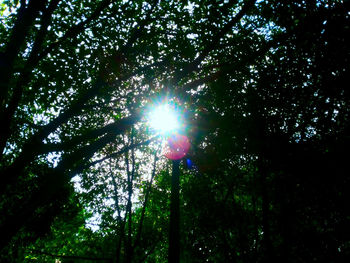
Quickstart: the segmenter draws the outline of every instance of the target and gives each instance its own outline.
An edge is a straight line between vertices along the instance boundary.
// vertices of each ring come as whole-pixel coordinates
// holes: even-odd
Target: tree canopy
[[[350,93],[348,87],[350,80],[350,2],[334,0],[301,1],[255,0],[219,1],[209,0],[175,1],[152,0],[146,1],[79,0],[73,1],[47,0],[8,0],[0,2],[0,232],[0,260],[6,262],[167,262],[171,164],[161,154],[162,139],[153,132],[147,123],[147,115],[154,105],[170,103],[180,109],[183,116],[183,132],[189,139],[191,148],[181,163],[180,222],[181,262],[345,262],[350,259],[350,211],[348,205],[350,183],[347,151],[350,145]]]

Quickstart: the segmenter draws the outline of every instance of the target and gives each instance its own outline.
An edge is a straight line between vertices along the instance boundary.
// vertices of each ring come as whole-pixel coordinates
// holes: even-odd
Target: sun
[[[157,106],[150,112],[148,120],[150,127],[160,134],[165,135],[170,133],[175,132],[180,129],[180,117],[179,113],[176,112],[175,108],[171,106],[168,104],[162,104],[164,105],[159,105]]]

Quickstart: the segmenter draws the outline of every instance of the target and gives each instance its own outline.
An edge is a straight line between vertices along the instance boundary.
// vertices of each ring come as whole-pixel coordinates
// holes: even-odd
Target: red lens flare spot
[[[178,134],[174,134],[174,135],[169,136],[167,140],[167,144],[165,149],[164,154],[168,159],[175,160],[179,160],[183,158],[187,153],[190,147],[190,143],[188,138],[186,136]]]

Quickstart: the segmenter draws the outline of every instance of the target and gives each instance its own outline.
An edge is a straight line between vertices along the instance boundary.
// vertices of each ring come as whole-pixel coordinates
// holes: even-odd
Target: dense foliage
[[[185,132],[191,143],[190,152],[181,163],[180,228],[182,262],[345,262],[350,260],[350,212],[348,204],[350,183],[347,151],[350,145],[350,29],[350,2],[334,0],[294,1],[261,0],[222,1],[206,0],[181,1],[41,0],[8,0],[0,2],[0,177],[0,262],[166,262],[168,250],[170,179],[171,165],[161,154],[161,140],[148,127],[145,117],[151,106],[168,100],[183,110]]]

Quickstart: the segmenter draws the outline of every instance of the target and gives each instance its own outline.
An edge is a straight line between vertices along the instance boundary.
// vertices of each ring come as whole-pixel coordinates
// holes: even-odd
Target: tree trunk
[[[179,178],[180,174],[179,165],[180,161],[175,159],[172,163],[172,170],[171,193],[170,216],[170,227],[169,240],[169,244],[168,263],[179,263],[180,253],[179,230],[180,225],[179,214]]]
[[[270,216],[269,205],[270,205],[268,196],[267,187],[267,177],[266,164],[263,162],[266,160],[260,160],[259,163],[260,178],[261,186],[262,208],[262,215],[263,243],[263,262],[272,262],[273,254],[272,250],[271,235],[269,221]]]

